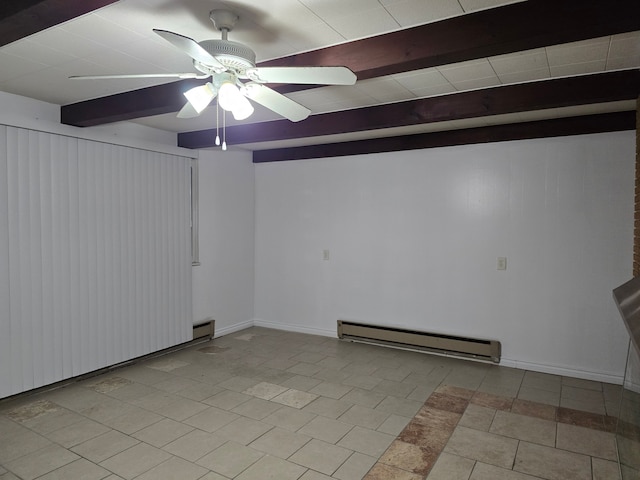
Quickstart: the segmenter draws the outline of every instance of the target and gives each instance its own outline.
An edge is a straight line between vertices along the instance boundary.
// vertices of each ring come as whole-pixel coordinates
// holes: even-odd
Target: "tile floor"
[[[243,480],[402,479],[455,480],[610,480],[619,479],[613,430],[620,399],[620,387],[611,385],[381,347],[344,342],[336,339],[258,328],[253,328],[46,392],[0,401],[0,480],[29,479]]]

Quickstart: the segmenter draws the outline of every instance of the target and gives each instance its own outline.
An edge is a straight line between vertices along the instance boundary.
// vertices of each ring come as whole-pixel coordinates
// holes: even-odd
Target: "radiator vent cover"
[[[488,340],[408,330],[393,327],[379,326],[338,320],[337,325],[339,339],[390,346],[400,348],[426,351],[436,353],[488,361],[499,364],[501,356],[501,342],[494,340]]]

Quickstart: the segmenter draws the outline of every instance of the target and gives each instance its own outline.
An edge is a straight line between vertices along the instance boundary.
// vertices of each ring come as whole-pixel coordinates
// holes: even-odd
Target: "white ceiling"
[[[198,0],[121,0],[116,3],[0,48],[0,90],[62,105],[167,82],[174,79],[69,80],[70,75],[190,72],[195,71],[188,57],[152,32],[153,28],[165,29],[199,40],[219,37],[209,19],[209,10],[222,7],[230,8],[241,16],[238,25],[229,35],[229,39],[247,44],[255,51],[259,62],[460,15],[478,10],[516,2],[500,0],[263,0],[236,0],[229,2]],[[361,81],[353,86],[327,87],[292,93],[288,96],[311,109],[314,114],[508,84],[599,72],[640,67],[640,31],[476,60]],[[195,119],[177,119],[174,113],[138,119],[138,123],[174,132],[181,132],[211,128],[215,123],[215,108]],[[586,106],[507,116],[500,121],[517,121],[583,114]],[[587,108],[592,113],[633,109],[628,101]],[[278,119],[276,115],[262,108],[256,108],[255,114],[243,123]],[[462,127],[489,124],[496,118],[458,122]],[[412,129],[420,132],[453,127],[444,124]],[[258,149],[267,146],[246,145]]]

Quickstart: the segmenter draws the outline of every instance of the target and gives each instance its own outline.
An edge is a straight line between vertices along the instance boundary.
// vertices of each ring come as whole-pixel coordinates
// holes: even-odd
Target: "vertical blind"
[[[190,159],[183,157],[7,126],[0,126],[0,398],[92,371],[191,340]]]

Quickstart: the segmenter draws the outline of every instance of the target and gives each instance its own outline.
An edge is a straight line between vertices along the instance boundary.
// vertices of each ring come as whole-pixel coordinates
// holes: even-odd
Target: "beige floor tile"
[[[217,472],[210,472],[204,476],[199,478],[198,480],[228,480],[228,477],[225,477],[216,473]],[[171,479],[169,480],[181,480],[180,477],[175,477]],[[150,479],[141,479],[144,480],[156,480],[152,478],[148,478]]]
[[[249,395],[231,390],[224,390],[202,401],[203,403],[225,410],[230,410],[253,398]]]
[[[604,400],[583,400],[571,398],[560,398],[560,406],[566,408],[582,411],[589,412],[605,416],[606,412]]]
[[[593,480],[620,480],[620,471],[617,462],[610,461],[597,458],[592,458],[592,466]]]
[[[562,385],[562,377],[555,375],[537,372],[526,371],[523,378],[522,387],[534,388],[553,392],[560,393]]]
[[[473,460],[444,452],[441,453],[432,469],[427,477],[427,480],[468,480],[476,462]]]
[[[364,478],[364,480],[423,480],[425,476],[380,463],[376,463],[372,469],[367,474]]]
[[[334,478],[341,480],[361,480],[365,475],[373,466],[376,462],[376,458],[355,452],[343,463],[333,475]]]
[[[395,436],[356,426],[348,432],[336,445],[371,456],[378,457],[385,451],[394,440]]]
[[[242,392],[260,383],[260,380],[240,376],[236,376],[227,379],[219,383],[218,386],[229,390],[233,390],[237,392]]]
[[[511,410],[512,413],[517,413],[523,415],[554,421],[556,420],[557,411],[557,407],[551,405],[547,405],[517,398],[515,398]]]
[[[341,398],[344,401],[352,404],[356,404],[371,408],[374,408],[382,402],[386,397],[384,394],[362,389],[354,388]]]
[[[617,461],[617,454],[615,438],[614,434],[566,424],[559,423],[558,427],[556,448],[561,449],[614,461]]]
[[[278,428],[274,428],[249,444],[250,447],[268,454],[281,458],[286,459],[311,440],[310,436],[305,435]]]
[[[406,398],[410,400],[414,400],[418,401],[423,402],[432,394],[436,387],[436,385],[418,385]]]
[[[80,458],[80,457],[72,452],[57,445],[52,444],[47,446],[42,449],[6,463],[6,468],[23,480],[31,480],[41,476],[59,468]]]
[[[310,468],[326,475],[332,475],[344,462],[353,453],[351,450],[334,445],[316,439],[312,439],[295,453],[288,460],[304,467]]]
[[[555,406],[560,406],[560,391],[556,392],[552,391],[523,385],[518,392],[518,398],[523,400]]]
[[[85,459],[81,458],[38,478],[38,480],[101,480],[110,475],[109,471]]]
[[[257,420],[261,420],[279,409],[282,405],[258,398],[253,398],[233,409],[231,412]]]
[[[265,400],[269,400],[273,398],[287,390],[287,387],[285,387],[271,383],[265,382],[261,382],[243,391],[244,394],[260,398]]]
[[[136,407],[128,403],[116,399],[110,398],[105,395],[105,399],[99,404],[93,405],[79,412],[85,416],[101,423],[107,421],[114,419],[128,413],[132,413],[137,411]]]
[[[379,378],[369,375],[365,375],[355,374],[351,375],[342,381],[343,384],[346,385],[363,389],[367,390],[371,390],[379,384],[382,380]]]
[[[212,433],[206,432],[196,429],[177,439],[164,446],[163,450],[192,462],[194,462],[227,442],[227,438],[222,436],[216,432]]]
[[[309,391],[323,381],[319,379],[306,376],[299,375],[295,375],[287,380],[281,383],[281,385],[286,387],[303,391]]]
[[[193,385],[182,389],[174,393],[179,396],[187,398],[198,401],[203,401],[208,398],[213,396],[218,393],[222,392],[225,389],[212,385],[205,383],[197,382]]]
[[[570,399],[583,401],[590,402],[599,402],[604,403],[604,395],[601,389],[602,388],[594,390],[595,389],[582,388],[575,386],[567,385],[566,383],[562,386],[561,397],[563,399]]]
[[[469,404],[459,421],[458,425],[483,431],[488,431],[494,419],[496,413],[496,409],[481,406],[473,404]]]
[[[398,397],[406,398],[415,388],[414,384],[396,381],[392,380],[384,379],[375,386],[373,390],[387,395],[392,395]]]
[[[188,426],[170,419],[164,419],[156,423],[134,433],[132,436],[149,444],[159,448],[177,439],[193,430],[193,427]]]
[[[403,442],[395,439],[382,455],[379,460],[380,463],[412,472],[416,474],[427,475],[433,467],[437,459],[439,452]]]
[[[587,456],[526,442],[520,442],[513,469],[519,472],[551,480],[591,480],[591,462],[589,457]]]
[[[234,442],[228,442],[202,458],[195,463],[232,479],[260,459],[264,454],[248,447],[239,444]]]
[[[391,435],[399,435],[406,426],[410,422],[411,418],[394,414],[390,414],[387,418],[376,430]]]
[[[379,368],[371,362],[367,362],[364,358],[362,362],[356,361],[350,363],[342,368],[342,371],[351,375],[362,375],[369,376]]]
[[[183,423],[210,432],[212,432],[237,419],[239,415],[215,407],[211,407],[187,419]]]
[[[286,406],[283,407],[263,419],[263,422],[289,430],[296,431],[305,425],[316,417],[316,415]]]
[[[81,456],[95,463],[101,462],[114,455],[131,447],[140,441],[113,430],[74,446],[71,450]]]
[[[50,440],[57,443],[66,448],[70,448],[91,439],[108,432],[111,429],[104,425],[89,419],[85,419],[78,422],[45,435]]]
[[[354,427],[337,420],[330,419],[320,416],[313,419],[297,431],[300,433],[328,443],[335,444]]]
[[[337,400],[325,397],[319,397],[301,410],[334,419],[336,419],[350,408],[352,404],[342,400]]]
[[[298,390],[292,389],[287,389],[287,390],[273,398],[270,401],[298,409],[300,409],[307,405],[316,399],[318,395]]]
[[[297,480],[306,470],[306,468],[279,458],[270,456],[264,456],[255,463],[242,472],[239,476],[235,477],[238,480]]]
[[[166,417],[177,421],[181,421],[186,419],[209,408],[206,404],[185,398],[177,397],[175,401],[163,407],[157,409],[156,412]]]
[[[144,443],[139,443],[132,447],[111,457],[99,464],[101,466],[126,479],[132,479],[159,464],[169,459],[171,455],[164,451]]]
[[[315,378],[328,382],[339,383],[341,382],[350,376],[350,374],[335,368],[322,368],[322,369],[311,375]]]
[[[223,480],[224,477],[218,476],[207,475],[207,469],[176,457],[172,457],[166,461],[154,467],[136,478],[136,480]]]
[[[157,389],[141,383],[137,383],[127,380],[130,383],[114,390],[107,392],[110,397],[127,402],[150,395],[158,391]],[[176,379],[170,379],[166,382],[173,384]]]
[[[332,480],[333,477],[329,477],[323,473],[315,472],[312,470],[307,470],[300,478],[300,480]]]
[[[469,479],[470,480],[540,480],[539,477],[535,477],[515,471],[477,462]],[[428,480],[432,480],[430,476]]]
[[[375,407],[376,410],[391,414],[395,414],[410,417],[414,416],[420,409],[423,406],[424,402],[392,396],[388,396]]]
[[[340,399],[352,390],[353,390],[353,386],[344,385],[336,383],[328,382],[322,382],[317,385],[308,391],[317,395],[331,398],[336,399]]]
[[[401,366],[396,368],[392,367],[383,367],[376,368],[376,370],[371,374],[382,379],[395,381],[400,382],[413,372],[410,368]]]
[[[501,411],[497,411],[492,424],[489,430],[492,433],[552,447],[555,447],[556,435],[556,422]]]
[[[243,417],[241,417],[215,431],[219,436],[243,445],[247,445],[263,435],[274,427],[271,425],[254,419]]]
[[[102,423],[114,429],[126,434],[131,434],[158,422],[164,418],[160,415],[140,408],[136,408],[133,410],[128,412],[121,416],[111,419],[103,421]]]
[[[510,468],[514,459],[518,445],[518,440],[501,436],[464,427],[457,427],[454,431],[444,451],[450,453],[504,468]]]
[[[6,431],[6,435],[0,432],[0,463],[4,464],[8,462],[41,449],[52,443],[44,437],[40,435],[30,431],[22,427],[20,427],[14,430]]]
[[[358,405],[354,405],[337,419],[345,424],[357,425],[366,428],[375,430],[389,417],[388,413],[379,411]]]
[[[313,364],[303,362],[299,362],[286,370],[288,372],[297,375],[309,376],[313,376],[320,371],[323,370],[323,367]]]
[[[600,382],[589,380],[570,377],[562,377],[562,385],[598,391],[603,391],[603,384]]]
[[[42,434],[46,434],[64,427],[72,425],[80,421],[84,420],[85,417],[75,412],[62,408],[58,408],[57,410],[49,412],[40,416],[22,422],[23,425],[36,432]]]

